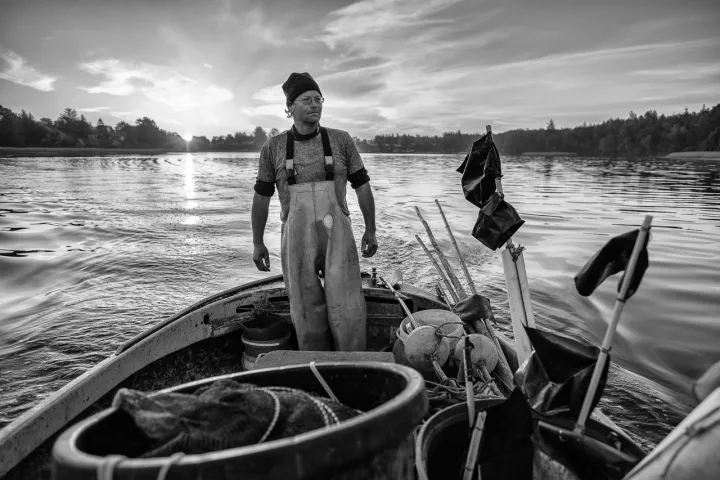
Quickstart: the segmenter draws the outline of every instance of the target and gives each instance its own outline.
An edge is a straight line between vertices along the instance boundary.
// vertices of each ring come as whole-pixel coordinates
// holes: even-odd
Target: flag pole
[[[506,243],[506,249],[501,253],[503,264],[516,350],[518,357],[518,364],[522,365],[532,352],[532,346],[524,327],[535,328],[535,323],[524,259],[522,254],[523,246],[515,247],[510,237]],[[495,179],[497,192],[504,198],[501,177]],[[487,135],[492,138],[491,126],[487,124],[486,129]]]
[[[590,413],[590,408],[599,384],[601,375],[608,357],[610,347],[626,301],[627,293],[633,277],[635,268],[649,232],[653,216],[646,215],[637,238],[625,273],[623,282],[614,307],[612,319],[605,334],[600,353],[596,362],[591,379],[590,384],[585,396],[577,422],[574,428],[575,435],[584,435],[585,423]]]

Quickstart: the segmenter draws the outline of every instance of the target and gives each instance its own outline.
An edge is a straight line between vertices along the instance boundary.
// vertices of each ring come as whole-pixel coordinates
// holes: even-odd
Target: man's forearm
[[[375,220],[375,206],[373,194],[369,182],[368,182],[355,189],[360,209],[364,218],[366,230],[375,233],[376,229]]]
[[[253,235],[253,245],[260,245],[264,243],[264,233],[268,217],[269,209],[270,197],[264,196],[257,193],[254,193],[251,215],[251,219]]]

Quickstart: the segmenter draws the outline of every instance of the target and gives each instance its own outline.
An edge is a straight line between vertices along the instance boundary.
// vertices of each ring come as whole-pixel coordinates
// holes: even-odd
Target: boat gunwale
[[[223,291],[205,298],[195,303],[166,319],[141,332],[125,342],[115,350],[115,356],[129,349],[140,341],[177,320],[203,307],[245,291],[251,288],[273,283],[283,280],[283,274],[278,274],[273,276],[268,277],[249,282],[245,284],[229,288]]]

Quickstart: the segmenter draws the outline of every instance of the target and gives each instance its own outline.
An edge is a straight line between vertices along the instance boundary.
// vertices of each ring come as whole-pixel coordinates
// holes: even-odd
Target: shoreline
[[[666,156],[661,158],[672,159],[700,160],[720,160],[720,151],[689,151],[687,152],[677,152],[671,153]]]

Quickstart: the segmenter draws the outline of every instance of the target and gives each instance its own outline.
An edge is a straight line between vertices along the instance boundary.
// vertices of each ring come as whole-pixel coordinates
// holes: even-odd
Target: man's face
[[[299,95],[294,101],[292,106],[293,108],[292,112],[294,119],[308,123],[317,123],[320,119],[322,111],[322,97],[319,92],[312,90]]]

